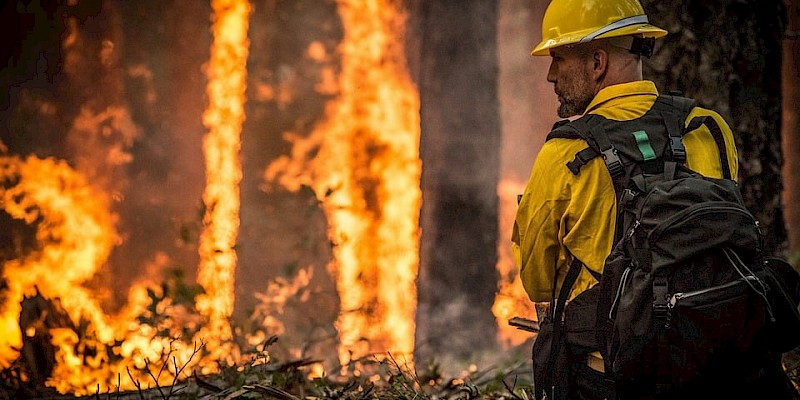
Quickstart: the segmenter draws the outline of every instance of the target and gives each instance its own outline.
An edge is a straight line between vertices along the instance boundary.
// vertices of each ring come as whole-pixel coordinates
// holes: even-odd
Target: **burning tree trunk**
[[[439,360],[465,361],[471,355],[493,348],[497,331],[491,309],[497,285],[496,274],[498,210],[497,186],[499,167],[500,126],[498,110],[496,40],[497,8],[496,1],[419,1],[411,8],[416,11],[419,54],[410,58],[418,60],[418,84],[420,95],[422,132],[420,150],[423,167],[421,182],[423,197],[420,222],[422,234],[421,238],[416,343],[417,360],[422,361],[434,357]]]
[[[652,62],[645,64],[645,78],[654,79],[662,91],[677,90],[697,99],[700,105],[716,110],[730,123],[735,135],[740,158],[739,179],[746,203],[760,221],[766,235],[766,247],[769,252],[782,251],[786,246],[786,231],[784,227],[781,196],[781,166],[782,162],[780,133],[781,123],[781,46],[784,29],[784,7],[781,0],[762,0],[703,2],[685,0],[670,2],[646,0],[643,4],[653,22],[671,32],[657,47]]]
[[[800,103],[800,43],[800,0],[785,0],[789,11],[789,22],[783,42],[783,68],[782,72],[783,116],[782,134],[783,138],[783,151],[785,155],[784,180],[786,187],[784,195],[784,203],[790,206],[785,210],[789,241],[789,251],[795,266],[800,260],[800,210],[797,206],[800,202],[800,115],[797,108]]]

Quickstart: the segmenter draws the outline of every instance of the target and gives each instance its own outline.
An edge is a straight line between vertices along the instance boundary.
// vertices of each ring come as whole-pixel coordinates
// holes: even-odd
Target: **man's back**
[[[566,167],[577,154],[589,146],[581,139],[553,139],[546,142],[536,159],[526,190],[519,203],[514,234],[515,250],[519,258],[521,280],[531,299],[537,302],[551,301],[552,284],[557,273],[561,280],[573,258],[579,259],[592,271],[602,273],[604,263],[611,250],[615,228],[616,202],[613,184],[601,158],[590,161],[577,176]],[[586,114],[597,114],[610,120],[623,121],[639,118],[650,109],[659,95],[653,83],[648,81],[640,81],[605,88],[594,98]],[[708,128],[704,126],[684,136],[688,167],[710,177],[722,177],[722,170],[717,143]],[[725,146],[732,179],[737,177],[738,158],[731,130],[722,118],[712,111],[697,107],[688,115],[687,122],[697,116],[708,116],[717,121]],[[573,289],[572,298],[596,284],[597,280],[587,271],[583,271]]]

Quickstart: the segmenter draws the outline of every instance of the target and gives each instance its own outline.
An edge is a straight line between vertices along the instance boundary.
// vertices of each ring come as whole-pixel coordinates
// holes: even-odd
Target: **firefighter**
[[[553,302],[560,293],[569,298],[571,303],[591,305],[594,300],[589,289],[595,287],[613,243],[616,219],[616,199],[611,177],[601,157],[590,161],[575,176],[566,166],[588,144],[580,139],[557,138],[546,142],[537,156],[526,188],[520,200],[512,235],[512,243],[519,267],[522,284],[532,302]],[[655,40],[668,34],[665,30],[651,24],[638,0],[553,0],[545,12],[542,24],[542,40],[532,51],[532,56],[551,56],[551,63],[547,76],[559,100],[558,116],[564,119],[593,113],[615,121],[631,120],[642,116],[651,108],[659,94],[654,83],[642,78],[642,58],[652,55]],[[598,350],[590,347],[575,351],[567,341],[561,351],[568,358],[548,366],[545,378],[535,373],[536,398],[547,395],[549,399],[610,399],[616,396],[613,384],[605,375],[603,359]],[[722,177],[722,167],[717,146],[707,127],[702,126],[684,137],[687,156],[686,166],[707,176]],[[737,179],[738,157],[730,127],[717,112],[695,106],[686,121],[698,116],[709,116],[714,119],[722,132],[732,179]],[[542,338],[548,334],[545,314],[553,314],[555,306],[539,315],[542,330],[534,345],[534,360],[548,356],[553,347],[543,343],[559,338]],[[573,262],[582,265],[572,290],[565,295],[561,291],[561,284]],[[595,315],[589,311],[582,319],[593,324]]]

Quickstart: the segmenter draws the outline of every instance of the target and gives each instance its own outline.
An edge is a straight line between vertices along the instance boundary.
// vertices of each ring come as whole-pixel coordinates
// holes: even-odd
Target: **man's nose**
[[[551,61],[550,68],[549,66],[547,77],[547,81],[551,83],[556,83],[556,68],[555,63]]]
[[[548,71],[547,78],[546,78],[548,82],[556,84],[556,74],[554,68],[551,63],[551,66],[549,70]]]

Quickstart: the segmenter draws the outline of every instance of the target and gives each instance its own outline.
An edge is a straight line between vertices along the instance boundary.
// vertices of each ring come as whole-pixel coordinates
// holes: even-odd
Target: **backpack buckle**
[[[687,156],[685,148],[682,142],[682,138],[679,136],[670,136],[670,145],[672,152],[672,157],[675,162],[679,164],[685,164]]]
[[[618,202],[622,205],[626,205],[627,204],[636,198],[638,194],[639,193],[629,188],[625,188],[623,191],[622,195],[620,197],[620,202]]]
[[[602,156],[612,177],[616,177],[621,176],[624,172],[624,168],[615,148],[612,147],[603,151],[602,152]]]
[[[655,276],[653,284],[653,313],[656,318],[666,319],[668,311],[668,290],[667,279],[664,277]]]

